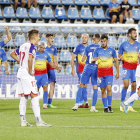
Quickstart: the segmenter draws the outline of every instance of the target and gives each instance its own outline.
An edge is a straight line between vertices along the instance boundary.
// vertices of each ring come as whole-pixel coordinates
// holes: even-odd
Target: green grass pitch
[[[55,105],[59,108],[55,109],[42,109],[42,100],[40,100],[41,112],[41,116],[43,120],[49,124],[53,124],[51,128],[46,128],[42,127],[38,128],[36,126],[36,120],[33,113],[32,109],[30,107],[30,100],[28,101],[26,119],[29,123],[33,125],[33,127],[20,127],[20,123],[19,110],[18,108],[19,104],[19,100],[5,100],[0,100],[0,140],[140,140],[140,101],[135,101],[134,105],[134,109],[138,111],[137,113],[128,113],[127,115],[119,111],[120,101],[113,99],[112,106],[114,113],[103,113],[103,108],[102,101],[98,100],[96,107],[99,111],[98,113],[92,113],[89,108],[80,109],[79,108],[77,112],[70,109],[74,106],[75,100],[53,100],[53,105]],[[91,105],[91,100],[89,100],[89,104]]]

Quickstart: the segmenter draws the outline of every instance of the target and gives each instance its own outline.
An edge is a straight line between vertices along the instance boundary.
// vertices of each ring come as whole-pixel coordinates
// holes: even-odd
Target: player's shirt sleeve
[[[3,49],[2,54],[2,55],[1,58],[2,56],[2,61],[7,61],[7,57],[5,51]]]
[[[0,41],[0,46],[1,48],[5,46],[5,45],[4,41]]]
[[[84,55],[88,56],[87,47],[86,47],[84,51]]]
[[[112,7],[112,3],[110,1],[109,5],[109,9],[113,8]]]
[[[94,53],[93,59],[94,58],[98,57],[98,48],[97,48]]]
[[[113,50],[112,54],[113,58],[116,58],[117,56],[116,52],[113,48]]]
[[[52,62],[51,58],[49,54],[47,54],[47,60],[49,63]]]
[[[29,50],[29,55],[33,55],[33,58],[35,56],[36,52],[36,51],[35,47],[32,43],[31,46]]]
[[[19,55],[19,48],[14,51],[16,54],[17,55]]]
[[[122,55],[123,55],[123,42],[120,46],[118,53]]]
[[[57,56],[57,49],[55,47],[54,52],[54,56]]]
[[[75,49],[74,47],[73,54],[78,55],[79,53],[79,47],[78,45]]]

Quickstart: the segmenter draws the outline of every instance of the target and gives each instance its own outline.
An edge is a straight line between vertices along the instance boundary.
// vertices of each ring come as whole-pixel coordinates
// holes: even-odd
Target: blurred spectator
[[[28,13],[30,8],[31,8],[31,4],[33,1],[35,9],[37,6],[37,0],[28,0]]]
[[[15,14],[17,9],[18,3],[19,2],[21,2],[21,7],[24,8],[26,4],[26,1],[24,0],[15,0],[14,4],[14,8]]]
[[[122,23],[123,21],[123,14],[120,14],[120,8],[121,8],[119,4],[118,2],[117,4],[117,0],[111,0],[113,1],[109,3],[109,10],[110,8],[109,13],[110,11],[109,15],[111,18],[111,23],[115,23],[117,18],[119,18],[119,22]]]
[[[127,0],[122,0],[124,1],[120,4],[121,8],[120,14],[121,12],[126,18],[126,23],[134,23],[134,20],[132,18],[132,7],[128,2]],[[130,18],[130,20],[128,17],[128,13]]]

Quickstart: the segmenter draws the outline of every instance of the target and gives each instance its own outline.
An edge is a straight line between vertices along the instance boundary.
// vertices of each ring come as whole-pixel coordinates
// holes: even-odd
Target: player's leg
[[[85,108],[89,108],[89,105],[87,97],[87,84],[85,84],[82,94],[82,96],[85,102]]]
[[[21,0],[21,7],[24,8],[26,4],[26,1],[25,0]]]
[[[130,19],[130,23],[134,23],[133,17],[132,10],[129,10],[128,12]]]
[[[17,8],[18,4],[18,0],[14,0],[14,12],[16,13]]]
[[[126,19],[126,23],[129,23],[128,14],[127,10],[125,10],[123,11],[123,15],[124,15]]]
[[[48,107],[51,108],[57,108],[57,107],[52,105],[52,100],[54,93],[55,88],[56,78],[54,70],[50,70],[49,72],[48,70],[48,82],[50,85],[50,89],[48,97]]]

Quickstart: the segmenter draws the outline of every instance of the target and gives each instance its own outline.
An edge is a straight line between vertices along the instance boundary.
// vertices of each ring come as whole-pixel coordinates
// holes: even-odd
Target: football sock
[[[33,98],[32,99],[32,108],[37,121],[42,121],[40,114],[40,109],[39,100],[38,96]]]
[[[111,108],[112,100],[112,96],[107,96],[108,103],[108,107],[109,105]]]
[[[123,88],[121,94],[121,102],[125,101],[126,93],[127,93],[127,89]]]
[[[43,104],[47,104],[48,96],[48,91],[44,91],[43,98]]]
[[[84,104],[83,103],[83,97],[81,96],[79,104],[80,105]]]
[[[27,98],[25,97],[21,97],[19,105],[19,108],[21,121],[26,120],[25,118],[26,110],[26,105],[28,100],[28,96]]]
[[[49,98],[48,100],[48,104],[51,104],[52,102],[52,98]]]
[[[98,93],[98,89],[93,89],[92,104],[92,106],[95,106],[97,101]]]
[[[82,92],[82,96],[86,104],[87,102],[88,104],[87,95],[87,89],[88,88],[84,87]]]
[[[130,96],[131,97],[136,91],[131,91]],[[128,106],[132,107],[134,102],[134,101],[128,104],[130,105]]]
[[[125,105],[127,105],[137,99],[138,99],[139,96],[138,93],[134,93],[129,99],[124,102]]]
[[[76,99],[76,103],[77,105],[80,101],[80,99],[82,95],[83,88],[81,87],[79,87],[77,92]]]
[[[104,108],[107,108],[107,98],[102,98],[102,103],[103,101]]]

